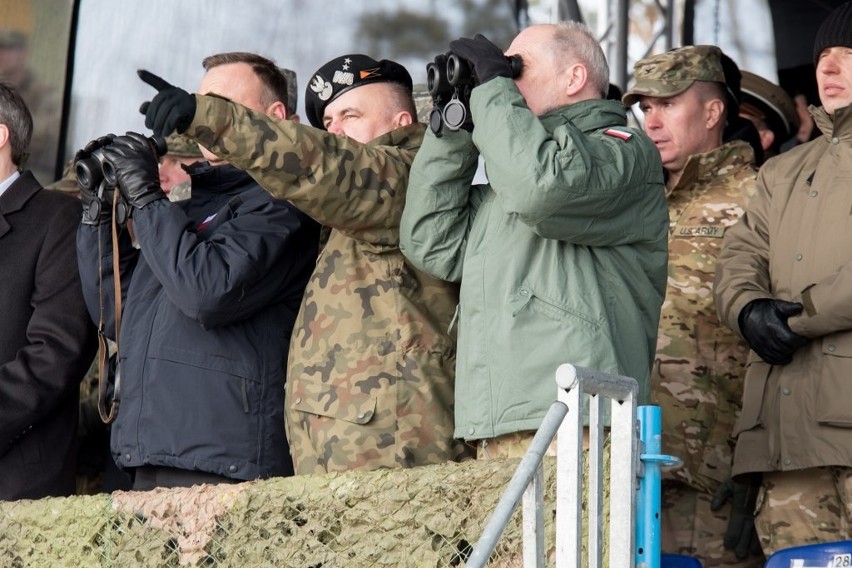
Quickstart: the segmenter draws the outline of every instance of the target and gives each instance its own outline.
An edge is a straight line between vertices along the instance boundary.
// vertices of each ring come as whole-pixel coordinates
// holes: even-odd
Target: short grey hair
[[[597,39],[584,24],[574,21],[566,21],[557,23],[553,38],[554,55],[559,58],[565,58],[575,60],[585,66],[587,71],[588,82],[600,93],[601,97],[605,98],[609,88],[609,67],[602,49]]]

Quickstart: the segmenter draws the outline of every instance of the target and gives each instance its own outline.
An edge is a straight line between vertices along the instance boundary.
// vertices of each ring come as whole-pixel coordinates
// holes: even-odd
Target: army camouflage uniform
[[[711,495],[730,474],[733,441],[731,433],[741,403],[743,374],[748,347],[745,342],[719,322],[712,297],[715,264],[726,228],[737,222],[754,188],[756,174],[753,164],[753,151],[744,141],[733,141],[707,153],[691,156],[677,185],[667,190],[670,218],[668,293],[662,307],[656,355],[652,376],[652,401],[663,408],[663,451],[683,458],[684,467],[673,469],[666,475]]]
[[[662,409],[663,452],[683,458],[684,466],[665,472],[663,483],[663,550],[675,550],[701,558],[705,566],[762,566],[763,558],[737,561],[733,553],[722,546],[730,509],[710,511],[710,500],[721,483],[730,476],[734,441],[731,434],[742,404],[742,391],[748,345],[718,320],[712,294],[717,259],[725,231],[739,219],[754,189],[754,154],[748,143],[736,140],[707,153],[690,157],[683,175],[676,186],[668,190],[670,223],[668,289],[661,313],[656,357],[651,375],[651,400]]]
[[[668,193],[671,223],[667,294],[662,309],[655,362],[652,372],[652,403],[661,407],[663,452],[683,458],[684,466],[664,472],[663,548],[669,534],[680,547],[686,542],[704,543],[698,550],[680,551],[699,557],[706,566],[762,566],[763,559],[736,561],[732,552],[724,549],[722,539],[728,524],[728,508],[712,513],[709,506],[712,496],[722,482],[730,476],[734,442],[732,431],[741,406],[747,344],[718,321],[712,294],[716,259],[721,249],[724,230],[737,222],[754,190],[755,176],[753,149],[744,141],[733,141],[708,153],[691,156],[681,179]]]
[[[667,190],[670,220],[668,278],[666,297],[662,307],[655,360],[651,376],[651,403],[662,408],[662,452],[682,458],[683,466],[663,471],[662,550],[698,557],[705,567],[725,566],[762,567],[764,559],[755,556],[741,561],[722,544],[730,516],[730,504],[715,512],[710,507],[713,495],[730,475],[734,442],[732,431],[740,410],[748,345],[718,320],[712,294],[716,262],[726,230],[737,222],[755,189],[756,173],[754,151],[745,141],[733,141],[706,153],[689,156],[679,181]],[[691,46],[648,57],[635,65],[636,82],[623,99],[627,105],[638,101],[641,96],[672,97],[688,89],[696,81],[725,82],[717,46]]]
[[[852,530],[852,503],[847,501],[852,493],[852,469],[845,466],[832,466],[800,470],[764,473],[762,488],[756,507],[759,512],[754,521],[763,547],[767,554],[794,546],[848,540]]]
[[[437,280],[412,267],[399,251],[399,227],[410,166],[424,134],[424,125],[416,123],[388,133],[366,144],[288,121],[277,121],[214,96],[196,96],[197,111],[186,134],[254,177],[275,197],[288,200],[332,230],[307,288],[291,341],[286,398],[287,428],[297,474],[424,465],[460,458],[466,449],[453,438],[453,414],[455,338],[447,333],[459,298],[457,285]]]

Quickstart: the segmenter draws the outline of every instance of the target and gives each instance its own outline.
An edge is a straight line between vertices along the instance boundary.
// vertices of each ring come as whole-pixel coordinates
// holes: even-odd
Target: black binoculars
[[[434,97],[442,95],[450,96],[455,88],[467,85],[477,86],[478,81],[472,68],[468,61],[452,52],[436,56],[433,62],[427,64],[427,90]],[[512,71],[512,78],[518,77],[522,70],[522,58],[518,55],[506,57]]]
[[[465,125],[469,117],[468,109],[470,93],[473,87],[479,84],[478,80],[472,67],[468,61],[452,52],[435,56],[434,61],[427,64],[427,89],[435,104],[435,108],[430,116],[430,127],[434,133],[439,134],[444,124],[451,130],[457,130]],[[518,77],[521,73],[523,65],[521,57],[516,55],[506,57],[511,69],[512,78]]]
[[[103,206],[110,206],[107,198],[117,183],[115,168],[103,155],[102,148],[98,148],[91,153],[89,157],[76,161],[74,165],[78,187],[83,191],[87,191],[93,193],[93,198],[89,206],[89,217],[96,220]],[[153,154],[158,158],[163,156],[167,151],[167,144],[164,138],[155,135],[147,138]],[[122,201],[118,201],[116,213],[116,221],[122,226],[128,217],[128,206]]]

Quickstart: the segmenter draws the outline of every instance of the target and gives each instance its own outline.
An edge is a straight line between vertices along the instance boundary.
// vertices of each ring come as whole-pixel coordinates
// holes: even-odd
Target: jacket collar
[[[567,120],[584,132],[589,132],[609,127],[627,125],[626,110],[621,102],[601,99],[589,99],[554,109],[542,115],[539,119],[547,130],[551,131],[562,124]]]
[[[398,128],[392,131],[377,137],[368,143],[371,146],[391,146],[400,148],[404,150],[415,151],[421,146],[426,126],[418,121],[410,125]]]
[[[715,149],[705,153],[695,154],[689,157],[685,166],[683,173],[675,186],[666,191],[667,196],[684,188],[694,187],[700,183],[706,182],[716,177],[727,176],[732,169],[748,165],[753,165],[755,161],[753,148],[746,142],[741,140],[735,140],[722,145]]]
[[[852,140],[852,105],[837,109],[833,115],[829,115],[822,106],[818,107],[811,105],[808,109],[820,131],[827,137],[838,137],[842,140]]]
[[[26,171],[21,173],[20,177],[0,196],[0,238],[9,231],[11,227],[4,217],[7,215],[21,210],[24,206],[37,192],[42,190],[42,187],[30,171]]]
[[[229,193],[235,191],[242,191],[250,178],[249,174],[230,164],[212,166],[206,161],[201,161],[193,164],[187,169],[191,179],[191,190],[193,195],[204,193],[215,194]]]

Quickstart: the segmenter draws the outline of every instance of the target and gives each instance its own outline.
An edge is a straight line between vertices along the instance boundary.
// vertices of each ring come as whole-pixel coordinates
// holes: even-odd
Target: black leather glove
[[[111,144],[102,150],[105,158],[114,169],[118,187],[125,200],[134,208],[140,208],[155,200],[167,198],[159,183],[158,159],[150,140],[139,133],[129,132],[124,136],[116,137]]]
[[[114,137],[112,133],[91,141],[74,155],[74,170],[81,196],[82,210],[82,224],[97,225],[109,223],[112,215],[113,188],[106,187],[100,182],[103,178],[101,165],[103,159],[99,150],[111,143]]]
[[[477,34],[473,39],[461,38],[450,42],[450,50],[469,62],[473,67],[480,85],[498,76],[512,78],[513,71],[509,60],[498,47],[481,34]]]
[[[762,551],[754,523],[754,513],[761,480],[760,473],[750,477],[744,482],[738,482],[728,478],[717,490],[711,502],[711,510],[716,511],[722,508],[727,501],[731,499],[731,509],[728,526],[725,534],[723,544],[726,549],[733,550],[736,557],[742,561],[750,555],[760,555]]]
[[[145,115],[145,126],[159,136],[166,137],[176,130],[179,133],[183,133],[190,125],[194,117],[196,109],[196,103],[195,96],[179,88],[172,85],[163,79],[145,70],[138,70],[137,74],[144,82],[157,89],[158,93],[152,101],[143,103],[140,108],[140,112]]]
[[[797,315],[802,312],[803,306],[799,303],[767,299],[758,299],[750,302],[743,308],[738,317],[739,326],[744,337],[751,347],[764,361],[773,365],[784,365],[791,362],[793,353],[807,343],[808,339],[790,330],[787,322],[788,318]]]
[[[114,195],[114,188],[104,188],[99,197],[95,196],[94,192],[81,188],[80,193],[83,212],[81,222],[88,225],[95,225],[108,224],[111,220]]]

